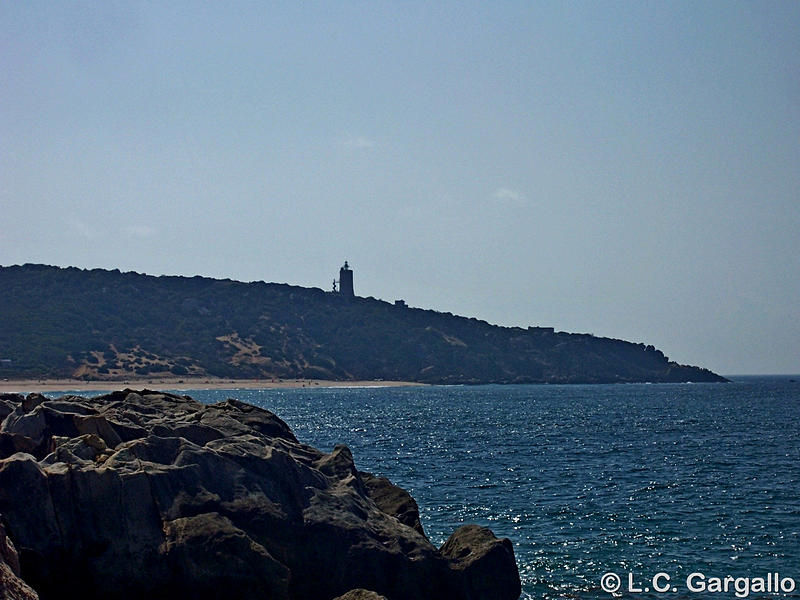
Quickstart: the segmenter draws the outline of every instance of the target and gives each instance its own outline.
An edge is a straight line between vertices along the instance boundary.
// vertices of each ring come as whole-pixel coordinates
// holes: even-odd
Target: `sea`
[[[724,384],[511,385],[272,389],[268,390],[197,390],[186,392],[202,402],[217,402],[232,397],[271,410],[289,424],[300,440],[326,451],[343,442],[352,450],[358,469],[388,477],[415,496],[427,536],[438,546],[458,527],[471,522],[490,527],[497,536],[511,538],[522,580],[522,599],[670,598],[800,598],[800,377],[736,377]]]

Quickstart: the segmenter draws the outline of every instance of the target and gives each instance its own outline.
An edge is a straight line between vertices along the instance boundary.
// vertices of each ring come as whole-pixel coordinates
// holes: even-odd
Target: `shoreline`
[[[233,389],[287,389],[318,388],[395,387],[426,386],[422,383],[403,381],[377,380],[349,381],[301,379],[231,379],[199,378],[195,379],[155,377],[151,378],[133,378],[120,381],[64,379],[33,379],[0,381],[0,393],[60,392],[65,391],[111,391],[125,389],[179,390],[184,391],[206,389],[224,390]]]

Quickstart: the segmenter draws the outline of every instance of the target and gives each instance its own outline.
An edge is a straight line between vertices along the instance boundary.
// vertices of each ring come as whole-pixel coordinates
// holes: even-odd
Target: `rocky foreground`
[[[91,399],[70,395],[52,401],[40,395],[0,394],[0,599],[63,598],[67,590],[86,599],[212,599],[329,600],[334,598],[407,600],[517,600],[521,586],[510,540],[496,538],[488,529],[473,525],[460,527],[439,550],[424,535],[415,501],[409,494],[385,479],[357,470],[349,449],[338,445],[329,455],[299,442],[286,424],[270,412],[234,400],[212,405],[165,393],[126,390]]]

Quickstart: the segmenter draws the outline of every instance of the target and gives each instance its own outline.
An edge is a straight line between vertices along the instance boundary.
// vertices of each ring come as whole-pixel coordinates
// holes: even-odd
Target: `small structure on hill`
[[[353,272],[346,260],[344,264],[340,269],[339,276],[339,280],[333,280],[333,291],[350,298],[354,297],[353,278]]]

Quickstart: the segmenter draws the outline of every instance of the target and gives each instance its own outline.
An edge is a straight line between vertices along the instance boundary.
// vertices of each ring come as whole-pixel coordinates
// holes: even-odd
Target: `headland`
[[[199,277],[158,277],[98,269],[88,270],[37,265],[0,267],[0,312],[4,317],[4,334],[0,339],[0,379],[18,380],[65,379],[121,381],[256,380],[263,382],[297,381],[342,382],[349,385],[376,380],[436,384],[540,383],[725,382],[724,378],[704,368],[678,364],[653,345],[601,337],[586,333],[566,333],[547,326],[505,327],[472,318],[352,294],[350,269],[342,269],[339,292],[264,282],[248,283]]]

